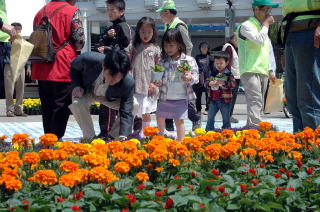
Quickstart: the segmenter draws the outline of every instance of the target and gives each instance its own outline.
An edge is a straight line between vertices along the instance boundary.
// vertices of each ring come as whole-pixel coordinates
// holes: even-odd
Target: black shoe
[[[233,117],[231,117],[230,120],[231,123],[239,123],[239,120]]]

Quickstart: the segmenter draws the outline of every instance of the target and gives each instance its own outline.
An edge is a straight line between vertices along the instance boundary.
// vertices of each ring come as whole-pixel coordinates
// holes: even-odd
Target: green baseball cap
[[[252,7],[257,6],[271,6],[273,8],[277,8],[279,5],[280,4],[272,3],[271,0],[253,0]]]
[[[173,0],[165,0],[167,1],[163,1],[163,3],[162,7],[156,10],[156,12],[162,12],[163,10],[176,9],[176,8],[175,4]]]

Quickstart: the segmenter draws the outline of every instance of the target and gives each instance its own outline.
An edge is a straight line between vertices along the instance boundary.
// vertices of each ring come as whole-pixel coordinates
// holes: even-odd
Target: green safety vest
[[[6,13],[6,9],[5,0],[0,0],[0,16],[4,24],[8,24],[7,14]],[[7,42],[9,40],[10,36],[6,33],[5,33],[0,30],[0,42]]]
[[[181,20],[180,20],[177,16],[169,26],[169,24],[165,24],[164,30],[165,32],[169,29],[177,28],[179,24],[180,25],[183,25],[188,29],[187,25]]]
[[[255,73],[267,75],[269,74],[269,67],[270,57],[269,53],[270,49],[270,40],[268,37],[263,44],[258,44],[254,42],[244,38],[240,36],[240,32],[241,24],[237,31],[238,49],[239,65],[240,71],[240,75],[250,72],[251,73]],[[255,17],[250,17],[245,23],[249,22],[251,24],[256,28],[258,32],[261,31],[262,27],[259,21]]]
[[[290,13],[295,12],[303,12],[316,10],[320,10],[320,0],[284,0],[283,5],[283,15],[285,16]],[[304,16],[300,16],[295,19],[295,21],[300,20],[314,18],[320,18],[320,16],[314,15],[306,15]]]

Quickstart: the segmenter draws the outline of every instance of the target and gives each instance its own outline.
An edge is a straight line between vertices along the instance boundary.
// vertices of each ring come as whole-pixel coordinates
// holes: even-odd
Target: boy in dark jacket
[[[220,109],[222,115],[223,123],[222,129],[231,128],[230,119],[231,101],[232,103],[233,90],[236,86],[236,82],[231,72],[227,68],[229,56],[227,52],[222,51],[214,53],[214,65],[217,72],[212,72],[210,78],[207,79],[206,84],[209,96],[208,98],[209,106],[208,118],[206,127],[206,131],[211,131],[215,129],[215,116]]]
[[[99,43],[98,51],[102,53],[106,47],[119,48],[123,50],[127,48],[133,38],[133,31],[126,21],[124,14],[125,14],[125,9],[126,5],[124,0],[107,0],[106,3],[107,5],[106,14],[108,17],[110,22],[112,22],[112,26],[108,27],[101,35]],[[97,136],[103,138],[107,137],[110,131],[115,119],[117,115],[117,111],[114,110],[104,105],[100,105],[99,118],[99,122],[101,133]]]

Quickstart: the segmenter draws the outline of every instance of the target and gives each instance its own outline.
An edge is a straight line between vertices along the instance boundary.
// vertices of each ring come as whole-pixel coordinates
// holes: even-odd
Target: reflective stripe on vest
[[[175,28],[180,24],[184,25],[187,29],[188,29],[187,25],[181,20],[177,17],[176,17],[170,25],[168,28],[167,24],[165,24],[164,29],[165,33],[168,29],[172,29]]]
[[[9,24],[7,17],[6,11],[6,7],[5,0],[0,0],[0,16],[4,24]],[[0,42],[7,42],[9,40],[10,36],[8,34],[1,31],[0,32]]]
[[[283,16],[285,16],[290,13],[295,12],[302,12],[309,11],[320,10],[320,0],[284,0],[283,5]],[[313,15],[307,15],[305,16],[300,16],[293,20],[296,20],[294,21],[300,20],[314,18],[320,18],[320,14],[319,16]]]
[[[240,75],[241,75],[248,72],[261,74],[268,75],[269,71],[269,50],[270,40],[268,37],[263,44],[258,44],[248,39],[245,40],[239,36],[240,32],[241,25],[239,26],[237,30],[238,47],[239,67],[240,71]],[[253,17],[250,17],[250,19],[243,23],[249,23],[259,32],[261,31],[262,27],[258,20]]]

